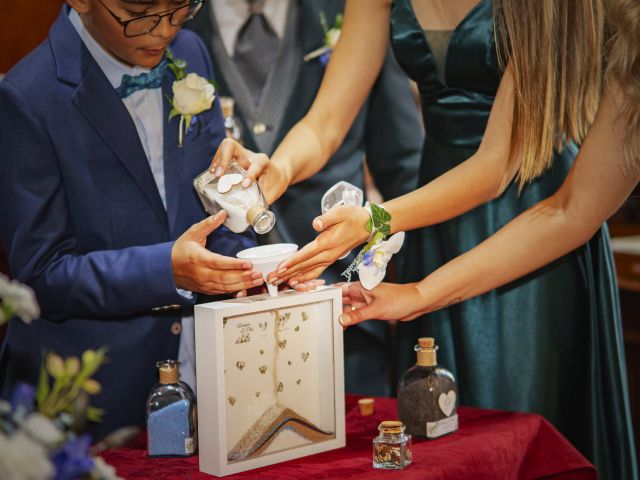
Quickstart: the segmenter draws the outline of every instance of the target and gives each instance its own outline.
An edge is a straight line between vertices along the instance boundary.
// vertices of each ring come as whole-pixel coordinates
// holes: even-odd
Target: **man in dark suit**
[[[242,127],[244,145],[251,150],[271,154],[286,134],[308,111],[318,91],[326,68],[319,58],[303,61],[304,56],[324,45],[325,39],[321,18],[326,18],[329,28],[345,6],[343,1],[283,0],[216,0],[187,27],[198,33],[211,53],[222,92],[235,100],[236,113]],[[340,180],[345,180],[363,189],[363,162],[364,158],[384,198],[391,198],[412,191],[416,186],[420,150],[423,136],[418,113],[407,79],[390,55],[368,100],[358,115],[342,146],[320,172],[308,180],[292,186],[272,207],[277,217],[277,240],[296,243],[302,246],[313,240],[316,235],[310,224],[320,212],[320,200],[324,192]],[[388,362],[391,352],[387,325],[382,322],[368,322],[345,332],[345,374],[347,391],[371,395],[388,395],[391,391],[388,380]],[[353,254],[326,270],[323,277],[329,282],[341,281],[340,274],[353,259]]]
[[[166,66],[165,51],[169,44],[174,58],[186,59],[188,72],[212,79],[213,70],[203,44],[192,32],[180,31],[180,24],[201,7],[200,1],[177,6],[171,0],[156,1],[153,6],[132,3],[125,8],[117,0],[68,0],[50,31],[48,39],[11,70],[0,84],[0,239],[7,251],[10,271],[16,279],[33,287],[44,317],[28,326],[14,319],[10,324],[1,355],[0,385],[5,398],[18,380],[36,384],[42,351],[53,351],[64,356],[80,356],[84,350],[108,346],[108,362],[95,374],[103,389],[93,402],[107,414],[95,433],[99,437],[120,426],[144,424],[146,397],[158,377],[155,362],[185,356],[180,333],[190,316],[196,291],[214,294],[248,288],[261,282],[259,274],[233,255],[239,250],[256,244],[253,236],[233,234],[221,226],[225,214],[207,218],[192,185],[192,179],[207,167],[225,132],[219,102],[203,106],[198,119],[201,128],[188,131],[179,147],[178,117],[168,120],[174,77]]]

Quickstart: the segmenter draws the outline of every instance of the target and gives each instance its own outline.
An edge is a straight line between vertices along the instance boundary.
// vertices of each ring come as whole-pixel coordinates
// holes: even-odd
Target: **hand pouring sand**
[[[275,270],[278,265],[297,251],[298,247],[296,244],[286,243],[273,244],[260,246],[247,249],[241,251],[236,254],[238,258],[250,260],[256,270],[261,272],[265,281],[268,274]],[[274,297],[278,296],[278,287],[267,283],[268,292],[270,296]]]

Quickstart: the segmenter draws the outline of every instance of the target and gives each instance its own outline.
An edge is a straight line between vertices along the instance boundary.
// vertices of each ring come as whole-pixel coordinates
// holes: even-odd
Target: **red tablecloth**
[[[372,468],[372,440],[377,434],[379,421],[397,418],[397,400],[389,398],[376,398],[376,414],[364,418],[358,413],[357,396],[346,395],[346,415],[347,447],[242,473],[225,477],[229,479],[248,479],[252,478],[280,480],[295,479],[357,478],[412,479],[527,479],[550,478],[568,480],[597,480],[595,468],[547,421],[540,415],[459,407],[459,431],[435,440],[413,439],[413,464],[401,471],[379,471]],[[119,475],[126,479],[208,479],[212,476],[199,472],[197,456],[183,459],[146,458],[144,439],[127,448],[114,449],[103,454],[104,459],[116,468]]]

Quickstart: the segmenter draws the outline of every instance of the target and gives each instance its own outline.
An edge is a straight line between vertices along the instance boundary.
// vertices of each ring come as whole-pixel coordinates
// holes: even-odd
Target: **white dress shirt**
[[[249,16],[249,7],[246,0],[215,0],[210,3],[217,23],[217,27],[228,55],[233,58],[235,47],[239,32]],[[287,16],[290,0],[265,0],[263,9],[263,13],[270,26],[280,40],[284,35],[286,24]]]
[[[146,155],[163,204],[166,210],[166,197],[163,156],[164,113],[162,103],[162,89],[160,87],[153,89],[143,89],[135,92],[122,100],[133,120],[140,140]],[[84,44],[115,90],[119,87],[124,73],[133,76],[151,71],[146,68],[126,65],[109,54],[91,35],[85,28],[79,15],[75,10],[70,9],[69,19],[81,38]],[[179,352],[181,380],[190,385],[195,393],[195,356],[193,315],[183,315]],[[177,289],[178,293],[189,299],[193,299],[193,293],[182,289]]]

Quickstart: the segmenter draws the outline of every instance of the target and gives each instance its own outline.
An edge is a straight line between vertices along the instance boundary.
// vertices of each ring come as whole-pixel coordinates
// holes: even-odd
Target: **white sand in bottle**
[[[203,192],[210,200],[215,202],[223,209],[227,212],[227,218],[223,224],[234,233],[243,233],[250,225],[247,220],[247,211],[254,206],[260,204],[260,196],[257,184],[253,183],[249,188],[244,188],[240,184],[232,186],[226,193],[220,193],[216,185],[207,185],[203,186]]]

